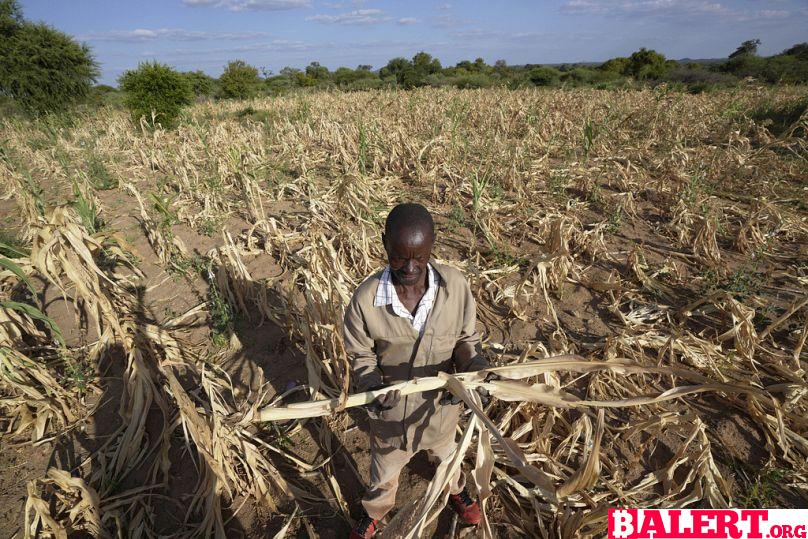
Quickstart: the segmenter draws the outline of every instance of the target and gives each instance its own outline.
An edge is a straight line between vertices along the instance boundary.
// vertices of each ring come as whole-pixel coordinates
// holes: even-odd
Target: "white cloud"
[[[348,1],[333,2],[327,1],[322,3],[323,7],[334,9],[340,9],[345,8],[351,5],[357,7],[364,5],[366,2],[366,0],[352,0]]]
[[[450,14],[438,15],[433,20],[433,25],[440,28],[447,28],[449,29],[461,27],[478,22],[474,19],[460,17]]]
[[[234,11],[276,11],[291,10],[303,8],[307,8],[311,6],[311,0],[182,0],[183,4],[190,7],[206,7],[225,8]]]
[[[212,63],[222,63],[236,55],[247,55],[253,53],[263,53],[268,52],[293,54],[294,53],[308,53],[322,48],[322,44],[318,44],[287,40],[276,39],[270,41],[231,47],[225,47],[205,49],[196,48],[184,49],[174,49],[169,52],[152,50],[140,52],[138,56],[145,58],[162,58],[172,61],[193,59],[198,60],[208,60],[221,57],[221,60],[216,60]]]
[[[416,24],[420,21],[417,18],[413,17],[402,17],[404,18],[399,18],[396,22],[400,25],[409,25]]]
[[[570,14],[583,14],[613,16],[625,16],[671,18],[688,18],[708,16],[718,17],[725,21],[745,23],[771,23],[791,17],[792,12],[782,9],[776,9],[752,10],[731,8],[721,3],[708,0],[568,0],[561,8],[562,12]]]
[[[767,19],[782,19],[787,18],[791,15],[789,11],[783,10],[763,10],[758,12],[756,16]]]
[[[360,9],[349,12],[336,15],[319,14],[307,18],[307,20],[326,24],[351,25],[367,25],[383,23],[391,20],[391,17],[387,15],[380,9]]]
[[[97,41],[140,42],[156,41],[161,39],[175,41],[235,40],[247,40],[265,38],[268,34],[264,32],[219,32],[197,31],[173,28],[161,28],[159,29],[140,29],[102,32],[86,34],[78,38],[83,41]]]
[[[709,13],[718,14],[724,14],[732,12],[728,8],[720,3],[707,0],[568,0],[561,8],[564,13],[580,13],[602,15],[664,15]]]

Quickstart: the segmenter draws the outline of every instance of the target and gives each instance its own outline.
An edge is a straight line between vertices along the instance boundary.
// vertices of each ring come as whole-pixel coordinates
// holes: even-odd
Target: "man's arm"
[[[456,372],[465,372],[476,371],[488,367],[488,363],[481,353],[481,339],[479,334],[476,329],[476,302],[471,292],[469,284],[464,279],[464,297],[462,302],[463,308],[463,321],[461,334],[454,349],[453,356]]]
[[[383,380],[374,349],[374,342],[369,333],[355,295],[347,307],[344,320],[344,334],[345,348],[352,365],[354,390],[360,392],[382,386]]]

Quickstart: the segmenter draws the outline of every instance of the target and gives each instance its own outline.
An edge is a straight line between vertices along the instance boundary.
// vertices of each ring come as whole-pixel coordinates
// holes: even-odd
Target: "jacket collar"
[[[446,289],[447,288],[446,283],[446,275],[445,266],[436,262],[434,258],[430,258],[429,263],[440,277],[439,283],[439,287]]]

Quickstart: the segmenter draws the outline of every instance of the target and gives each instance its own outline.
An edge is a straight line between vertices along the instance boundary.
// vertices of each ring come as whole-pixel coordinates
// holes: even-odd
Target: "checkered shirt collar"
[[[439,275],[432,265],[428,263],[428,287],[423,297],[420,301],[414,315],[405,308],[399,299],[392,281],[390,266],[386,267],[381,276],[374,300],[374,307],[383,307],[391,304],[393,312],[397,315],[410,321],[412,327],[422,334],[424,329],[426,320],[433,306],[437,291]]]

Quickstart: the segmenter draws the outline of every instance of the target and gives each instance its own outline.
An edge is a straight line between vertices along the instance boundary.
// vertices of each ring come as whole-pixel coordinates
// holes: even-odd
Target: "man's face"
[[[434,237],[429,227],[419,227],[415,226],[397,229],[391,232],[389,236],[383,235],[383,241],[388,257],[388,262],[395,280],[400,284],[410,286],[424,281],[434,241]]]

